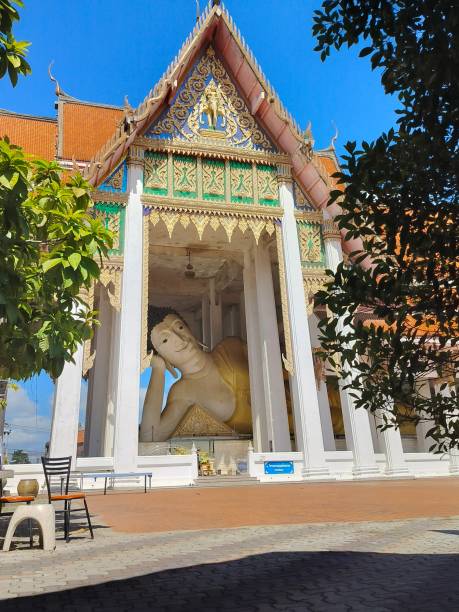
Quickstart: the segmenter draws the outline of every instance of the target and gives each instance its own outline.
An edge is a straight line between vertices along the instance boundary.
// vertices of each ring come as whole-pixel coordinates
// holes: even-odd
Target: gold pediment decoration
[[[171,106],[166,113],[147,133],[149,138],[180,139],[191,142],[215,142],[215,139],[223,140],[234,147],[275,152],[272,144],[257,124],[221,62],[217,57],[213,48],[209,47],[198,62],[180,90]]]
[[[234,432],[229,426],[222,422],[217,420],[204,409],[196,404],[190,407],[172,434],[172,438],[180,437],[219,436],[233,436]]]

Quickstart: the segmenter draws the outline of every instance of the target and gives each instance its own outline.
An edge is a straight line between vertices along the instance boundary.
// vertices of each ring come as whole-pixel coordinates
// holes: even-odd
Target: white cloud
[[[35,458],[39,457],[43,452],[45,443],[49,440],[50,435],[51,421],[50,416],[38,415],[37,410],[37,405],[29,396],[27,392],[23,387],[19,386],[16,392],[12,389],[8,391],[8,399],[6,413],[6,421],[11,434],[6,437],[6,445],[9,453],[16,449],[21,449],[27,452]]]

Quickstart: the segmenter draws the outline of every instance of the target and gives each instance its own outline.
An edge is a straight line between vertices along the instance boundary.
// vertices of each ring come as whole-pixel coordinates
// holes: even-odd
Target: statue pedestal
[[[170,444],[167,440],[166,442],[139,442],[138,447],[138,456],[168,455],[169,453]]]

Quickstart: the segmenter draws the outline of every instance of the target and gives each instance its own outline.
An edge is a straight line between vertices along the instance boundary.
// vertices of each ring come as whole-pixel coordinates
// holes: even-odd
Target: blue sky
[[[64,91],[78,99],[122,105],[126,94],[132,105],[137,105],[159,78],[195,24],[196,0],[80,0],[76,2],[52,0],[26,1],[15,37],[31,41],[29,57],[33,72],[13,89],[6,78],[0,81],[0,107],[19,112],[54,117],[54,86],[49,80],[46,69],[54,59],[53,71]],[[314,0],[226,0],[225,5],[265,73],[287,108],[304,129],[311,120],[317,148],[328,146],[334,133],[333,122],[338,126],[339,136],[336,146],[339,154],[346,140],[371,140],[395,124],[396,100],[384,95],[377,73],[371,72],[368,58],[359,59],[355,50],[337,52],[323,64],[313,50],[315,43],[311,33],[313,12],[322,3]],[[52,382],[42,375],[39,380],[22,384],[19,391],[11,392],[7,420],[13,427],[8,447],[41,450],[49,435]],[[146,388],[148,374],[144,373],[140,387]]]

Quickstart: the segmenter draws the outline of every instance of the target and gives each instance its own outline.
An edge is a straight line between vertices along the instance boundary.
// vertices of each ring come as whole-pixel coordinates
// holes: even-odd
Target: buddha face
[[[205,359],[205,354],[200,348],[195,338],[192,333],[182,320],[177,315],[169,314],[164,318],[162,322],[156,325],[151,332],[151,340],[154,347],[157,352],[166,362],[182,371],[182,373],[194,373],[200,370],[204,367]]]

